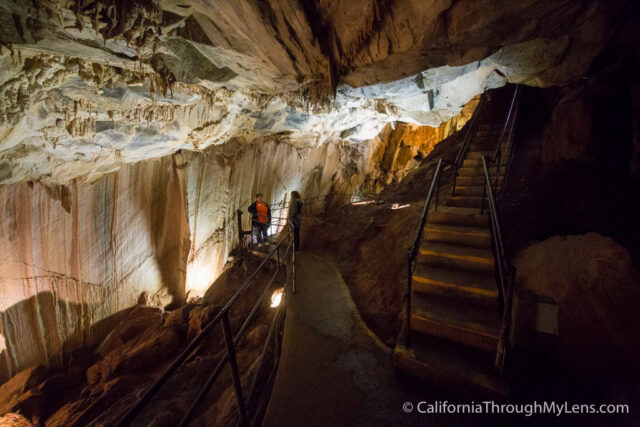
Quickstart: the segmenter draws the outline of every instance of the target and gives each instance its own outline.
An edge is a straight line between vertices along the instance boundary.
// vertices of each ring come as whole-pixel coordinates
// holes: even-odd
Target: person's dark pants
[[[257,243],[263,243],[267,241],[268,236],[267,231],[268,233],[269,224],[267,223],[262,223],[257,221],[255,222],[254,223],[254,230],[256,234]]]
[[[298,227],[294,226],[293,229],[294,249],[297,251],[301,250],[300,249],[300,227]]]

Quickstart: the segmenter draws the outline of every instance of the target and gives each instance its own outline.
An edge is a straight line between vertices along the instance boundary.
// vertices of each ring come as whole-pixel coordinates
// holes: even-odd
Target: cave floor
[[[327,259],[310,253],[300,252],[297,264],[297,292],[287,294],[287,309],[280,363],[272,395],[264,421],[264,426],[377,425],[455,425],[457,417],[449,415],[444,419],[439,416],[403,413],[402,406],[404,402],[432,401],[442,399],[394,373],[390,351],[365,325],[337,268]]]

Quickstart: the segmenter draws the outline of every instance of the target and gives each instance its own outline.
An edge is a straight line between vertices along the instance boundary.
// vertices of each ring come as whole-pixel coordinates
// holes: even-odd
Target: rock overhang
[[[322,26],[310,18],[310,9],[273,0],[259,5],[242,2],[195,1],[182,7],[169,2],[140,2],[130,5],[109,1],[79,3],[84,9],[34,2],[23,8],[10,1],[0,1],[0,12],[6,25],[2,35],[0,85],[1,94],[0,155],[4,166],[2,183],[30,180],[64,184],[74,179],[92,180],[121,164],[170,154],[182,149],[199,150],[234,139],[250,141],[261,136],[287,134],[286,141],[301,146],[340,141],[359,143],[372,139],[389,122],[400,121],[435,127],[455,116],[468,101],[484,91],[514,82],[538,86],[563,85],[579,79],[611,32],[609,25],[626,2],[618,1],[605,14],[605,2],[530,2],[520,8],[507,2],[485,10],[471,22],[469,14],[480,13],[479,5],[468,2],[434,2],[432,12],[393,1],[377,8],[362,4],[362,20],[347,25],[340,13],[351,14],[344,4],[317,2],[315,12]],[[450,26],[443,34],[443,21]]]

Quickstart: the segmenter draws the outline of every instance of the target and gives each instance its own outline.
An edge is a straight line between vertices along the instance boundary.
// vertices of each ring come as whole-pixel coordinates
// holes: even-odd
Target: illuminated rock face
[[[0,380],[5,379],[22,368],[49,360],[60,360],[63,351],[96,342],[110,326],[98,322],[113,313],[135,304],[143,291],[148,293],[151,304],[163,306],[174,301],[202,294],[221,272],[230,251],[238,242],[236,209],[245,211],[259,190],[270,203],[282,202],[291,190],[298,190],[305,198],[329,193],[332,188],[339,192],[348,192],[363,181],[368,159],[365,154],[356,163],[345,157],[343,146],[336,144],[297,148],[272,138],[246,143],[238,141],[212,147],[203,153],[188,152],[129,164],[93,183],[75,183],[69,187],[22,183],[0,186],[0,202],[3,206],[0,227],[0,314]],[[244,228],[249,229],[248,218],[245,214]],[[287,213],[274,210],[274,216]]]
[[[617,18],[625,1],[583,3],[567,1],[500,2],[435,0],[418,4],[406,1],[378,2],[359,0],[352,2],[243,2],[191,1],[179,7],[172,2],[78,2],[68,10],[59,2],[17,2],[2,0],[0,6],[0,184],[32,180],[58,184],[93,180],[128,163],[171,154],[180,149],[198,150],[236,138],[248,142],[260,136],[288,133],[288,139],[297,145],[315,146],[344,138],[362,142],[375,137],[388,122],[397,120],[436,127],[455,116],[470,99],[485,90],[516,81],[539,86],[562,85],[579,79],[611,33],[610,22]]]
[[[50,359],[59,359],[63,350],[92,343],[101,337],[108,325],[95,326],[99,321],[113,313],[135,304],[142,292],[147,292],[151,303],[162,306],[174,300],[201,295],[221,272],[230,251],[238,243],[236,209],[245,211],[257,192],[262,192],[266,200],[274,205],[284,200],[295,189],[306,199],[329,194],[350,194],[356,189],[380,190],[387,181],[401,178],[416,161],[412,158],[419,152],[428,153],[435,144],[465,124],[476,104],[471,103],[464,112],[439,129],[397,124],[393,130],[389,125],[375,144],[329,143],[314,147],[296,147],[273,137],[257,139],[250,144],[237,140],[208,148],[203,153],[185,152],[130,164],[91,183],[77,182],[69,186],[47,186],[22,182],[0,186],[0,202],[4,206],[0,232],[5,237],[0,243],[0,319],[0,333],[3,339],[0,355],[0,378],[6,378],[21,368]],[[410,157],[399,146],[401,139],[409,145]],[[244,229],[249,230],[249,216],[244,215]],[[274,207],[274,217],[287,215]],[[381,158],[395,157],[395,164]]]

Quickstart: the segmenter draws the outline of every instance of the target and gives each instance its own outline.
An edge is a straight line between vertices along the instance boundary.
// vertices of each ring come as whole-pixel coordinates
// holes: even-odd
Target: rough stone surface
[[[637,352],[640,347],[636,327],[638,323],[640,294],[640,273],[632,267],[629,252],[613,240],[596,233],[567,236],[556,236],[530,246],[522,251],[514,261],[517,271],[517,287],[554,300],[558,305],[558,335],[552,357],[568,372],[576,373],[582,378],[604,378],[608,373],[637,364]]]
[[[623,16],[628,1],[512,1],[436,0],[419,3],[409,1],[291,2],[285,0],[220,2],[194,1],[178,5],[168,1],[136,3],[99,1],[73,6],[60,2],[0,2],[1,29],[0,38],[0,184],[31,180],[67,185],[74,179],[91,180],[131,162],[171,154],[180,149],[198,150],[236,138],[249,142],[259,136],[289,133],[289,138],[309,147],[340,138],[341,133],[348,130],[352,141],[370,140],[390,121],[399,120],[436,127],[454,116],[475,95],[511,81],[539,86],[562,85],[578,80],[616,28],[611,24]]]
[[[0,416],[0,424],[4,426],[11,427],[31,427],[33,424],[27,419],[23,416],[19,414],[15,413],[8,413]]]

